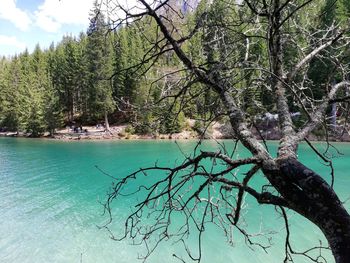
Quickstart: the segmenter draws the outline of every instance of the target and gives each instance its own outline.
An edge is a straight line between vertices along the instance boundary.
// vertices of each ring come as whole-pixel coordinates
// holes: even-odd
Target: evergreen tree
[[[56,129],[62,126],[64,121],[63,112],[63,106],[61,105],[58,90],[55,89],[55,71],[54,73],[55,65],[55,48],[53,42],[47,52],[47,69],[49,78],[48,87],[47,91],[45,92],[44,99],[45,103],[44,110],[44,117],[47,130],[50,132],[50,135],[54,135]]]
[[[90,24],[87,32],[86,61],[88,65],[89,75],[89,83],[88,81],[89,89],[89,110],[93,113],[93,117],[97,119],[103,116],[105,117],[105,127],[108,132],[109,129],[108,114],[114,111],[115,107],[115,102],[112,95],[113,92],[111,79],[112,73],[113,58],[112,53],[112,44],[109,37],[108,38],[104,15],[100,11],[97,2],[94,2],[94,8],[90,16]]]
[[[45,130],[44,107],[45,107],[44,94],[48,90],[49,84],[49,80],[47,70],[46,58],[41,49],[39,45],[37,45],[31,57],[29,70],[26,83],[29,97],[28,114],[28,118],[26,128],[27,132],[30,132],[32,136],[36,137],[42,134]]]
[[[26,51],[21,55],[21,59],[17,56],[13,57],[5,75],[5,79],[3,82],[4,86],[4,90],[2,95],[3,101],[2,108],[2,126],[9,130],[18,132],[24,129],[28,120],[27,116],[26,107],[29,103],[28,102],[28,94],[25,89],[26,89],[25,70],[28,66],[28,52]]]

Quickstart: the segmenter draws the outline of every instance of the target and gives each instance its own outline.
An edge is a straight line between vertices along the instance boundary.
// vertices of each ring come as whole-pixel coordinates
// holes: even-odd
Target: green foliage
[[[134,131],[139,134],[147,134],[155,132],[157,129],[156,125],[156,120],[152,113],[148,111],[146,111],[141,113],[136,117],[138,117],[138,121],[134,124],[135,126]]]
[[[176,101],[172,103],[171,104],[171,111],[165,114],[163,114],[159,129],[160,133],[168,134],[177,133],[181,132],[185,126],[186,121],[185,116],[181,108],[179,103]]]
[[[135,132],[135,130],[133,126],[131,125],[127,125],[126,129],[125,127],[125,132],[130,134],[134,134]]]
[[[112,117],[117,122],[127,121],[133,124],[133,128],[127,133],[178,133],[184,128],[187,118],[208,120],[223,110],[217,94],[201,84],[195,82],[191,87],[191,92],[183,93],[183,100],[170,98],[162,101],[160,105],[151,111],[148,105],[156,103],[163,95],[175,95],[186,84],[178,80],[189,78],[187,72],[183,71],[184,67],[173,52],[168,52],[154,59],[143,61],[145,53],[154,47],[147,55],[156,54],[165,43],[152,19],[144,18],[130,25],[111,30],[106,24],[106,20],[96,4],[90,15],[90,23],[86,33],[81,33],[78,37],[66,36],[58,43],[43,51],[38,45],[31,55],[27,51],[11,58],[0,58],[0,127],[12,131],[28,132],[37,137],[47,131],[52,134],[66,123],[78,122],[90,124],[105,121],[104,117]],[[186,14],[184,18],[172,18],[172,22],[177,26],[176,37],[187,36],[198,22],[201,26],[189,40],[181,43],[182,50],[202,69],[212,72],[212,77],[217,81],[226,81],[234,83],[236,103],[242,107],[248,115],[253,116],[264,111],[273,111],[274,94],[269,88],[269,78],[254,67],[258,64],[265,68],[269,67],[266,51],[268,45],[263,37],[257,38],[249,43],[249,59],[245,60],[249,33],[254,31],[254,22],[243,20],[250,11],[243,8],[237,8],[236,0],[202,0],[195,11]],[[350,13],[350,2],[346,0],[325,0],[309,6],[308,14],[300,12],[294,15],[308,27],[326,28],[335,21],[345,26]],[[312,60],[308,73],[310,90],[314,98],[319,100],[324,94],[328,84],[338,80],[339,76],[333,74],[333,64],[325,59],[316,58]],[[283,45],[284,69],[291,70],[300,55],[293,42],[286,41]],[[284,25],[284,29],[297,36],[295,40],[302,47],[310,45],[309,40],[297,32],[297,28],[292,25]],[[294,105],[293,96],[287,93],[291,110]],[[265,77],[267,86],[255,84]],[[345,51],[344,59],[350,60],[349,51]],[[242,80],[235,84],[235,77]],[[310,21],[310,15],[318,19]],[[246,70],[240,70],[245,62]],[[294,6],[290,5],[289,9],[292,13]],[[330,48],[324,52],[333,52]],[[240,25],[237,21],[244,21]],[[153,47],[158,40],[158,45]]]
[[[44,117],[46,128],[50,133],[50,135],[54,135],[56,129],[62,127],[64,123],[64,117],[61,104],[59,102],[59,97],[56,90],[50,89],[45,93],[44,100],[45,101],[44,108]]]
[[[328,86],[338,81],[342,76],[337,75],[334,69],[335,69],[336,65],[328,58],[332,58],[332,54],[333,52],[332,48],[328,48],[322,52],[321,51],[321,56],[315,58],[311,61],[311,65],[308,72],[308,75],[312,81],[312,96],[316,99],[321,99],[325,94],[327,92]],[[348,27],[347,23],[350,13],[350,5],[349,1],[345,0],[334,1],[330,0],[326,0],[321,7],[320,11],[322,15],[317,23],[320,28],[327,28],[338,23]],[[350,60],[349,52],[345,52],[345,54],[343,59]],[[328,54],[323,59],[324,54]]]
[[[191,115],[198,111],[195,106],[188,107],[178,113],[176,108],[172,112],[179,115],[174,120],[170,117],[165,117],[164,112],[154,112],[138,110],[159,99],[161,92],[161,86],[149,87],[150,82],[167,72],[178,69],[180,64],[176,56],[169,54],[160,57],[151,70],[143,71],[153,62],[149,61],[140,67],[136,66],[143,60],[143,55],[159,37],[159,33],[155,30],[154,23],[149,20],[140,20],[137,25],[120,28],[114,31],[108,29],[104,16],[98,9],[97,2],[95,6],[90,15],[91,21],[86,34],[81,33],[79,37],[65,36],[57,45],[51,44],[49,49],[42,51],[38,45],[32,55],[25,51],[17,57],[1,60],[0,85],[1,92],[0,99],[0,117],[1,127],[15,131],[29,132],[34,136],[39,136],[46,131],[52,134],[66,123],[70,124],[75,121],[82,123],[92,123],[101,122],[105,116],[116,112],[116,106],[124,111],[125,119],[135,123],[135,132],[142,133],[149,133],[161,130],[166,133],[178,132],[182,129],[185,117],[185,113]],[[189,49],[200,60],[205,61],[201,55],[201,36]],[[141,36],[140,29],[144,30],[144,35],[148,36],[148,41]],[[159,125],[159,119],[164,119],[163,123]],[[193,20],[193,15],[188,17]]]

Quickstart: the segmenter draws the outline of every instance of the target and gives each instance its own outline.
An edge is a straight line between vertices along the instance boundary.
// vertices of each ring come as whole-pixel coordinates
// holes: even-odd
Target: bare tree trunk
[[[332,103],[331,106],[331,127],[334,132],[338,131],[337,130],[337,122],[336,124],[337,116],[337,107],[336,103]]]
[[[318,47],[314,48],[296,64],[292,71],[286,73],[283,49],[283,44],[288,36],[283,31],[283,27],[292,17],[294,12],[286,14],[288,1],[272,0],[270,5],[253,5],[251,1],[244,1],[254,14],[265,19],[268,26],[267,38],[270,67],[265,71],[271,72],[271,78],[266,81],[276,95],[276,105],[279,121],[279,126],[282,136],[278,151],[278,159],[271,156],[250,130],[245,117],[245,113],[235,99],[235,95],[230,91],[234,89],[224,74],[220,77],[220,67],[209,72],[197,66],[191,58],[181,47],[182,41],[176,39],[172,33],[174,31],[168,29],[162,17],[157,12],[159,8],[166,5],[168,1],[164,1],[155,10],[144,0],[140,0],[147,12],[141,13],[140,18],[146,14],[152,17],[157,24],[172,50],[191,73],[195,75],[197,80],[219,94],[236,136],[251,153],[255,157],[262,161],[261,167],[266,177],[282,198],[287,203],[287,207],[297,212],[318,226],[327,238],[336,262],[341,263],[350,263],[350,216],[332,188],[322,177],[299,162],[296,154],[298,145],[304,138],[322,122],[330,101],[334,99],[339,89],[349,85],[348,81],[343,81],[335,85],[331,89],[320,104],[315,109],[311,114],[305,109],[304,111],[309,115],[309,119],[300,130],[296,130],[291,116],[287,96],[292,92],[295,78],[304,66],[323,50],[335,43],[344,36],[342,30],[332,38],[327,38],[327,41]],[[297,10],[312,1],[307,1],[298,7]],[[239,183],[232,185],[242,187]],[[300,107],[305,108],[303,103]]]
[[[331,186],[319,175],[305,166],[296,159],[294,153],[287,157],[281,157],[275,160],[268,156],[268,155],[257,141],[251,138],[250,131],[242,132],[247,128],[242,127],[236,122],[237,116],[229,113],[232,126],[241,142],[252,152],[259,155],[265,159],[263,166],[263,171],[266,177],[288,203],[291,208],[318,226],[324,234],[328,241],[336,262],[341,263],[350,262],[350,216],[339,199]],[[229,99],[223,97],[223,101],[229,112],[233,109]]]
[[[105,130],[106,132],[110,132],[110,128],[108,118],[108,114],[106,110],[105,112]]]
[[[350,262],[350,217],[346,210],[334,191],[323,178],[302,164],[295,158],[279,159],[276,166],[271,166],[271,163],[267,163],[263,169],[264,173],[272,184],[287,201],[292,209],[308,219],[321,229],[328,241],[336,262],[341,263]]]

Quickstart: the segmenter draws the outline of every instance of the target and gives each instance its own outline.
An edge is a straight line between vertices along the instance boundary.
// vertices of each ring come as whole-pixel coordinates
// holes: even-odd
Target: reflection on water
[[[111,240],[107,232],[96,227],[103,225],[108,218],[102,215],[103,209],[99,202],[104,200],[112,180],[97,170],[95,164],[111,175],[120,177],[142,166],[152,165],[156,159],[165,164],[171,165],[176,159],[180,160],[182,157],[177,145],[173,142],[136,141],[132,142],[63,142],[0,138],[0,262],[34,262],[38,263],[45,262],[83,262],[124,263],[137,262],[138,254],[144,252],[143,247],[131,246],[127,242],[116,242]],[[240,263],[265,262],[283,262],[283,235],[285,231],[282,218],[269,206],[261,206],[247,199],[246,220],[251,230],[276,231],[273,240],[273,245],[267,254],[257,248],[254,252],[248,249],[239,233],[234,233],[234,247],[230,246],[217,228],[213,226],[208,228],[204,235],[203,254],[203,262],[236,262]],[[314,226],[296,214],[290,213],[293,233],[292,238],[297,249],[302,249],[308,246],[318,245],[319,240],[325,240]],[[350,155],[350,145],[339,145],[344,156],[336,161],[337,172],[336,189],[343,200],[348,198],[350,182],[346,174]],[[180,262],[171,255],[186,256],[182,246],[166,242],[148,260],[153,263]],[[323,174],[328,174],[324,168],[304,144],[300,149],[299,156],[309,165]],[[120,229],[120,219],[130,211],[127,201],[123,205],[114,206],[115,219],[112,228]],[[193,148],[194,142],[179,142],[183,151],[188,152]],[[214,143],[206,142],[204,147],[214,148]],[[296,262],[308,262],[302,258],[296,258]],[[252,183],[260,184],[259,179]],[[242,156],[248,153],[240,152]],[[272,142],[271,147],[276,147]],[[229,148],[230,143],[226,142]]]

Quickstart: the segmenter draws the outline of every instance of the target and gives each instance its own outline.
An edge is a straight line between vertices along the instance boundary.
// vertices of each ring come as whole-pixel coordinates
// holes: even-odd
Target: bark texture
[[[291,208],[312,222],[319,227],[326,237],[328,241],[333,254],[337,263],[341,263],[350,262],[350,217],[343,205],[334,191],[324,179],[319,175],[305,166],[294,158],[279,159],[272,166],[270,162],[265,163],[263,169],[264,173],[271,183],[286,200]]]
[[[130,17],[135,18],[147,15],[153,18],[168,45],[190,73],[202,84],[209,87],[219,95],[236,136],[255,158],[261,160],[261,168],[266,177],[286,203],[286,207],[292,209],[311,221],[320,228],[326,237],[332,250],[336,263],[350,263],[350,216],[332,188],[322,177],[298,161],[296,152],[299,143],[323,121],[329,103],[336,98],[337,91],[349,85],[349,81],[343,81],[333,86],[321,102],[313,108],[313,112],[307,114],[309,119],[299,130],[295,129],[291,115],[287,97],[299,72],[316,56],[321,52],[343,38],[343,31],[331,38],[327,38],[323,41],[316,41],[322,45],[313,48],[288,72],[285,71],[285,61],[283,49],[283,44],[288,36],[283,31],[283,27],[293,17],[294,13],[313,1],[307,1],[296,8],[293,12],[289,13],[288,5],[290,1],[272,0],[268,5],[264,0],[262,5],[253,5],[253,1],[247,0],[243,1],[259,19],[264,19],[262,24],[266,27],[266,40],[268,47],[269,68],[264,71],[271,73],[267,84],[276,95],[275,104],[282,136],[278,152],[278,158],[274,158],[251,132],[244,111],[237,102],[234,93],[235,88],[226,79],[225,73],[221,77],[220,68],[225,68],[219,60],[217,69],[211,70],[206,70],[196,65],[194,61],[181,47],[183,40],[177,40],[174,33],[177,30],[169,30],[166,25],[168,21],[162,16],[158,15],[157,11],[167,5],[168,1],[162,1],[157,8],[153,8],[144,0],[140,0],[144,7],[144,12]],[[246,190],[245,186],[231,182],[232,186]],[[217,177],[216,181],[228,184],[224,179]],[[203,188],[198,190],[198,195],[205,186],[203,183]],[[301,108],[305,108],[302,103]]]

